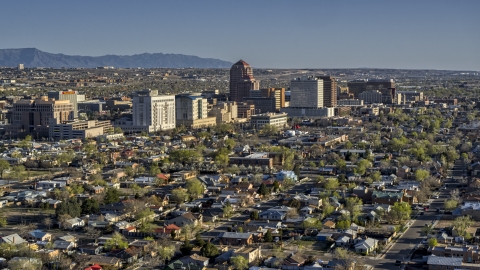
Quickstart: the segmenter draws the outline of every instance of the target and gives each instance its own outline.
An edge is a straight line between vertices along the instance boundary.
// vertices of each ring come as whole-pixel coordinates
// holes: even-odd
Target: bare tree
[[[46,226],[50,231],[50,229],[53,224],[53,222],[51,218],[48,217],[43,220],[43,225]]]

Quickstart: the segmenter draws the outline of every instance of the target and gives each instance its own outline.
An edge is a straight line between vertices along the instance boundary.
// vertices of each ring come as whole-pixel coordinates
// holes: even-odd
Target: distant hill
[[[27,67],[44,67],[59,68],[63,67],[72,68],[92,68],[104,66],[111,66],[119,68],[135,68],[139,67],[146,68],[183,68],[187,67],[206,68],[230,68],[233,63],[221,60],[210,58],[202,58],[195,56],[176,54],[150,53],[146,53],[127,56],[119,55],[108,55],[95,57],[87,56],[79,56],[59,54],[55,54],[44,52],[35,48],[22,48],[20,49],[0,49],[0,66],[7,67],[16,67],[18,63],[23,63]]]

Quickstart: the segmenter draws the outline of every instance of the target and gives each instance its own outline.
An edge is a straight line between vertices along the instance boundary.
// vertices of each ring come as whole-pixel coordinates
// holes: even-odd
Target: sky
[[[95,56],[110,54],[127,55],[146,53],[174,53],[219,59],[234,62],[242,58],[255,68],[384,68],[417,69],[480,70],[480,0],[474,0],[391,0],[332,0],[314,1],[298,0],[240,1],[180,0],[170,1],[148,0],[136,1],[108,0],[83,0],[79,1],[59,0],[40,1],[36,0],[2,0],[1,4],[0,27],[0,48],[35,48],[52,53]]]

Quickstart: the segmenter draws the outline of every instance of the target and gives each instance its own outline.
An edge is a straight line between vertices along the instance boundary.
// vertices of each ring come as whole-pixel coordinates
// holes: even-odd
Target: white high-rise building
[[[320,108],[324,107],[324,97],[323,80],[318,78],[312,77],[304,77],[291,80],[290,89],[290,107],[301,108]]]
[[[157,90],[145,89],[137,92],[133,99],[132,110],[133,111],[132,120],[133,128],[138,131],[152,132],[172,129],[176,127],[175,110],[175,95],[165,95],[159,96]]]

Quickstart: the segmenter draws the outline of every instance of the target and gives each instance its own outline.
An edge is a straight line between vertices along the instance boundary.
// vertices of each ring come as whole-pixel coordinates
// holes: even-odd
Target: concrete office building
[[[290,107],[301,108],[320,108],[324,107],[324,101],[323,80],[318,78],[312,77],[303,77],[291,80],[290,87],[291,96]]]
[[[253,76],[253,70],[251,66],[243,60],[240,60],[232,66],[230,70],[230,81],[229,90],[230,101],[243,102],[243,98],[250,96],[250,90],[259,89],[259,82],[256,81]]]
[[[208,117],[215,117],[216,119],[217,124],[222,123],[228,123],[233,122],[237,119],[238,115],[238,106],[236,102],[221,102],[217,104],[208,112]]]
[[[335,108],[303,108],[285,107],[287,108],[282,108],[280,111],[288,114],[289,117],[331,117],[335,116]]]
[[[424,96],[423,92],[413,91],[398,91],[395,93],[401,94],[404,102],[412,102],[424,100]]]
[[[362,106],[364,105],[364,101],[359,99],[341,99],[343,100],[338,100],[337,103],[338,106]]]
[[[157,90],[144,89],[135,93],[132,104],[132,114],[131,119],[127,117],[115,120],[115,125],[121,127],[126,132],[152,132],[172,129],[176,127],[175,110],[175,95],[165,95],[159,96]]]
[[[18,64],[17,69],[20,70],[24,70],[25,66],[24,68],[24,64]]]
[[[351,92],[354,96],[354,98],[359,98],[359,94],[366,91],[371,90],[380,90],[392,88],[395,88],[395,83],[393,79],[370,79],[368,80],[354,80],[347,83],[349,91],[350,94]]]
[[[323,95],[323,102],[324,107],[335,107],[337,102],[337,82],[335,78],[331,76],[318,76],[317,78],[323,80],[323,90],[324,88]]]
[[[74,108],[74,119],[78,118],[78,93],[79,92],[70,90],[68,91],[62,91],[48,92],[48,97],[49,99],[62,100],[68,100],[73,104]],[[83,99],[84,101],[84,96]]]
[[[249,118],[253,115],[255,114],[255,105],[244,102],[243,103],[239,103],[237,107],[238,114],[238,118]]]
[[[106,120],[107,121],[88,120],[90,121],[79,121],[67,123],[58,123],[52,122],[49,127],[49,138],[56,140],[73,139],[78,138],[83,139],[88,138],[92,138],[106,134],[107,134],[113,130],[113,127],[110,121]]]
[[[205,127],[212,126],[216,125],[216,117],[208,117],[208,113],[207,111],[208,105],[208,101],[204,98],[199,94],[180,94],[175,96],[176,121],[176,125],[179,126],[181,125],[192,128],[200,128]]]
[[[382,103],[382,94],[380,91],[376,90],[372,90],[368,91],[365,91],[359,94],[359,99],[363,101],[364,103],[369,104],[378,103]]]
[[[74,120],[73,113],[73,104],[68,100],[60,100],[48,99],[45,95],[35,100],[19,100],[13,104],[11,120],[11,125],[6,126],[6,135],[15,136],[25,133],[26,134],[30,134],[35,137],[48,137],[48,127],[50,123],[62,123]]]
[[[266,114],[262,114],[252,115],[250,121],[251,126],[255,128],[260,129],[267,124],[275,126],[280,128],[284,128],[287,124],[287,118],[288,118],[286,113],[264,113]]]

